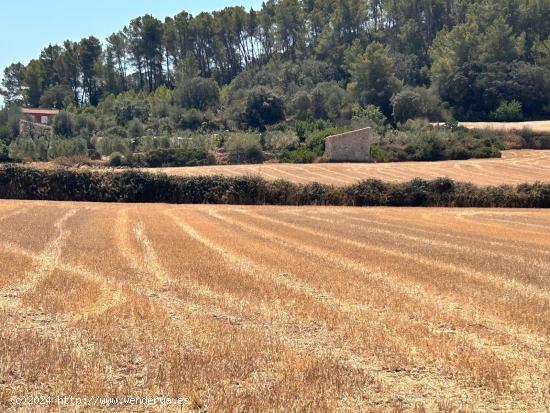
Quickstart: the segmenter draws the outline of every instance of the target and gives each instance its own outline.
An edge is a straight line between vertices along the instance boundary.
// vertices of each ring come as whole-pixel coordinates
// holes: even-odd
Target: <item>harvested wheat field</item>
[[[174,411],[442,411],[546,411],[550,406],[550,211],[379,208],[187,206],[0,201],[0,411],[12,411],[11,397],[28,395],[89,397],[96,401],[84,411],[102,410],[110,397],[181,397],[186,403]],[[52,404],[26,411],[59,411],[54,398]],[[136,411],[136,407],[117,405],[114,411]],[[147,411],[164,410],[156,404]]]
[[[298,183],[317,182],[338,185],[345,185],[369,178],[376,178],[388,181],[407,181],[416,177],[430,179],[446,176],[458,181],[470,182],[479,185],[491,185],[542,182],[550,182],[550,150],[518,150],[514,151],[503,151],[503,158],[459,160],[432,162],[355,163],[327,163],[305,164],[268,163],[256,165],[238,165],[214,166],[158,168],[151,168],[146,171],[188,176],[219,174],[228,176],[249,175],[258,175],[268,179],[283,179]]]
[[[460,125],[472,129],[492,129],[504,131],[509,131],[527,129],[537,133],[550,133],[550,121],[546,120],[547,121],[535,121],[513,122],[460,122]]]

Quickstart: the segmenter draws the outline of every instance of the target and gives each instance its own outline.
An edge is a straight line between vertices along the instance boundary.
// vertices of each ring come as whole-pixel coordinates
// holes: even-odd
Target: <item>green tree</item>
[[[202,12],[192,19],[190,23],[190,33],[193,38],[192,48],[188,51],[194,54],[201,77],[207,78],[212,76],[214,66],[216,49],[216,37],[214,31],[214,20],[212,15],[206,12]]]
[[[62,48],[57,45],[50,45],[44,49],[43,49],[39,57],[39,61],[41,62],[43,70],[44,83],[44,87],[50,87],[59,84],[61,79],[57,70],[57,62],[62,52]]]
[[[40,98],[44,90],[44,70],[42,64],[39,60],[34,59],[29,62],[26,68],[25,73],[25,82],[24,80],[25,88],[25,103],[29,106],[34,107],[38,107],[40,102]]]
[[[61,83],[69,86],[73,92],[73,96],[72,100],[75,102],[79,102],[79,94],[81,87],[81,72],[79,56],[80,52],[80,47],[78,43],[66,40],[63,44],[63,49],[56,62],[56,71],[58,72]]]
[[[96,106],[101,94],[98,76],[100,72],[100,60],[102,53],[102,47],[100,41],[96,38],[92,36],[81,40],[79,46],[79,62],[82,74],[82,81],[83,92],[82,100]]]
[[[16,63],[10,65],[4,69],[4,75],[2,81],[2,86],[0,89],[0,95],[4,96],[4,101],[8,104],[22,104],[24,97],[23,89],[25,80],[25,66],[20,63]]]
[[[142,19],[140,38],[141,42],[141,48],[145,62],[146,74],[148,87],[148,91],[151,92],[162,84],[163,80],[163,66],[162,68],[163,58],[162,44],[163,38],[163,26],[161,21],[147,14],[140,19]]]
[[[308,93],[304,91],[299,91],[294,97],[292,101],[292,110],[298,120],[306,120],[309,118],[311,111],[311,107],[312,103],[310,97]]]
[[[381,112],[380,108],[373,105],[369,105],[362,107],[358,105],[354,105],[352,109],[352,121],[351,123],[353,127],[359,129],[359,128],[370,127],[380,134],[383,135],[386,130],[387,117]]]
[[[150,107],[149,102],[143,92],[137,93],[130,91],[117,96],[113,108],[116,121],[120,125],[126,125],[131,119],[140,119],[143,123],[148,120],[150,113]]]
[[[19,107],[15,106],[16,105],[12,105],[6,108],[5,107],[6,113],[6,123],[8,130],[9,136],[11,141],[18,137],[20,132],[20,120],[24,117]]]
[[[479,40],[479,53],[477,57],[481,63],[507,62],[511,62],[519,58],[524,53],[525,34],[515,35],[511,26],[506,21],[504,16],[499,16],[486,30]]]
[[[532,50],[536,64],[550,69],[550,37],[545,40],[539,40],[534,43]]]
[[[438,96],[430,90],[419,87],[417,88],[407,88],[394,95],[391,101],[393,109],[392,114],[395,121],[402,123],[410,119],[421,118],[425,118],[431,121],[439,121],[443,120],[443,112],[441,108],[441,103]]]
[[[64,102],[72,101],[74,97],[72,89],[67,85],[60,84],[53,86],[44,91],[40,98],[40,107],[62,109],[64,106]]]
[[[252,89],[247,99],[245,113],[245,121],[249,126],[262,128],[266,125],[276,123],[284,119],[284,107],[283,100],[264,87],[257,87]]]
[[[177,88],[175,89],[173,98],[175,103],[181,107],[186,108],[195,108],[203,111],[217,105],[219,101],[220,90],[216,81],[212,79],[208,79],[200,77],[192,77],[194,78],[187,79],[178,84]]]
[[[111,53],[116,65],[116,71],[120,87],[123,91],[127,90],[127,67],[128,39],[123,31],[119,31],[112,34],[106,39],[107,43],[107,50]]]
[[[357,42],[346,52],[346,66],[353,79],[351,86],[352,91],[360,103],[364,105],[368,104],[372,104],[379,107],[386,116],[391,115],[391,105],[390,100],[392,96],[400,90],[402,84],[395,75],[393,67],[394,63],[388,47],[377,42],[373,42],[366,48],[365,52],[355,55],[359,46]]]
[[[297,0],[282,0],[277,3],[275,10],[276,37],[280,51],[284,54],[288,55],[294,62],[298,55],[302,53],[305,46],[304,17],[301,3]]]
[[[163,28],[162,46],[163,46],[165,56],[166,70],[165,85],[172,87],[175,83],[174,68],[177,63],[178,56],[177,49],[177,32],[174,19],[170,17],[166,17],[164,21]]]
[[[480,35],[478,30],[478,26],[470,22],[455,26],[451,31],[444,29],[438,33],[430,49],[430,56],[433,62],[431,68],[431,77],[433,82],[437,85],[444,85],[458,70],[477,58],[477,51],[480,39]]]
[[[499,105],[495,111],[490,115],[494,120],[504,122],[521,121],[523,117],[522,108],[522,104],[516,100],[510,101],[501,101]]]

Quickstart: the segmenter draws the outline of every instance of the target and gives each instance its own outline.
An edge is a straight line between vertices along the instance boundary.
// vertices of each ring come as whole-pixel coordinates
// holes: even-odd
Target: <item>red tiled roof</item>
[[[29,114],[50,115],[57,115],[60,111],[56,109],[36,108],[23,108],[21,109],[22,113]]]

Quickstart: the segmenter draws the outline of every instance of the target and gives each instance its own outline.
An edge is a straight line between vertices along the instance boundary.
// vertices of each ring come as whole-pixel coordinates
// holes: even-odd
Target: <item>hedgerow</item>
[[[114,202],[135,202],[234,204],[311,205],[378,206],[500,207],[521,208],[550,208],[550,183],[542,183],[480,187],[468,183],[457,182],[447,178],[440,178],[432,180],[416,179],[401,183],[391,183],[371,178],[345,187],[338,187],[319,183],[297,184],[282,180],[271,181],[255,176],[228,177],[217,175],[189,177],[174,176],[130,170],[118,172],[78,171],[63,168],[48,170],[31,168],[15,165],[5,165],[0,168],[0,199],[11,199]]]

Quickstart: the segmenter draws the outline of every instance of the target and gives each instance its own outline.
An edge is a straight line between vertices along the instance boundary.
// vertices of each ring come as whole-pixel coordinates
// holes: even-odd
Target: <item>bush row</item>
[[[501,139],[506,149],[550,149],[550,132],[537,132],[527,128],[519,130],[503,130],[495,132]]]
[[[297,184],[282,180],[270,181],[254,176],[226,177],[217,175],[194,177],[183,177],[146,173],[138,171],[110,172],[78,171],[67,169],[44,170],[11,165],[0,166],[0,198],[5,199],[80,201],[189,203],[298,205],[394,206],[494,207],[550,208],[550,184],[537,183],[514,186],[505,185],[489,187],[480,187],[467,183],[456,182],[447,178],[440,178],[433,180],[414,179],[403,183],[389,183],[374,179],[365,180],[345,187],[336,187],[319,183]]]
[[[374,160],[379,162],[398,161],[432,161],[452,159],[490,158],[501,157],[500,150],[505,148],[495,133],[488,130],[471,130],[451,124],[436,127],[409,120],[399,131],[391,131],[384,136],[379,143],[372,146],[371,155]]]
[[[205,149],[192,147],[190,148],[166,148],[154,149],[142,154],[140,153],[136,154],[130,153],[126,156],[119,152],[114,152],[110,155],[109,166],[152,167],[171,167],[194,166],[214,164],[215,160],[211,154]]]

